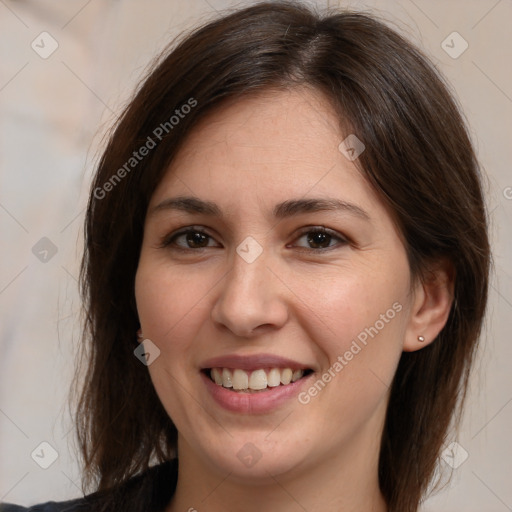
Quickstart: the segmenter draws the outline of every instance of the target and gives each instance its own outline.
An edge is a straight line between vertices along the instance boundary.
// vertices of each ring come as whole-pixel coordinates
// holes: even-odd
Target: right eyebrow
[[[184,196],[173,198],[169,198],[164,200],[150,210],[149,214],[152,215],[160,211],[169,210],[175,210],[190,213],[205,214],[203,215],[223,217],[222,213],[219,208],[215,203],[209,201],[205,201],[194,197]]]

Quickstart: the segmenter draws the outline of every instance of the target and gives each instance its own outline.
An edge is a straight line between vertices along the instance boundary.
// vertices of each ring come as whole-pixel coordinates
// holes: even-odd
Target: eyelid
[[[196,233],[200,233],[208,237],[212,240],[214,240],[218,243],[214,237],[202,226],[196,226],[192,225],[190,226],[185,226],[176,230],[169,234],[164,235],[161,240],[158,246],[160,248],[168,248],[176,238],[187,234],[191,232]],[[210,247],[206,247],[193,249],[189,248],[181,247],[176,245],[172,248],[175,250],[190,251],[199,251]]]
[[[298,247],[291,244],[286,245],[287,248],[292,247],[298,248],[302,252],[324,252],[338,248],[342,245],[352,244],[352,241],[346,236],[334,230],[321,225],[309,225],[299,229],[292,240],[296,241],[307,233],[325,233],[338,241],[338,244],[330,247],[322,248]],[[159,248],[168,248],[176,238],[191,233],[200,233],[204,235],[218,243],[216,239],[202,226],[193,226],[185,226],[162,237]],[[190,248],[174,245],[172,249],[185,252],[196,252],[213,247],[211,246],[196,248]]]
[[[294,239],[294,242],[306,234],[312,232],[319,233],[317,232],[324,233],[330,236],[334,239],[337,239],[339,243],[337,245],[330,247],[318,249],[317,248],[299,247],[299,250],[307,252],[323,252],[335,249],[340,247],[340,245],[347,245],[352,244],[352,241],[346,236],[332,229],[325,227],[321,225],[309,225],[311,226],[306,226],[300,229],[297,235]]]

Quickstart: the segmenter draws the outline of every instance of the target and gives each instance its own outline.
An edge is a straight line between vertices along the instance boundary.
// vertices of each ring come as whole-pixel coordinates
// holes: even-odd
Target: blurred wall
[[[100,138],[130,94],[148,63],[174,35],[228,7],[252,3],[223,0],[154,0],[147,2],[100,0],[69,0],[65,2],[42,0],[1,0],[0,11],[0,313],[0,499],[25,505],[80,496],[80,472],[74,453],[72,425],[66,405],[79,330],[80,301],[76,290],[85,201]],[[424,512],[504,512],[512,509],[512,448],[509,440],[512,422],[512,345],[508,331],[512,309],[512,174],[510,170],[512,122],[512,40],[510,34],[512,7],[510,0],[411,0],[326,1],[311,2],[321,6],[345,6],[377,12],[421,46],[451,81],[469,122],[476,147],[488,177],[488,203],[491,214],[495,264],[488,323],[468,403],[468,411],[461,431],[447,441],[457,441],[469,456],[453,473],[451,485],[425,503]],[[442,470],[450,469],[445,461],[439,462]]]

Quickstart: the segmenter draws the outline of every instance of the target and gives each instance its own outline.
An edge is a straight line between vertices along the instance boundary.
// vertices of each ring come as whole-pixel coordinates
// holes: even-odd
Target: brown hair
[[[263,2],[220,18],[197,29],[161,58],[120,117],[99,163],[89,200],[85,228],[86,248],[82,264],[81,283],[86,306],[85,354],[89,363],[77,413],[77,431],[85,467],[85,483],[95,481],[99,490],[115,487],[154,463],[175,457],[177,431],[160,402],[145,367],[134,357],[138,319],[134,296],[134,284],[147,206],[154,190],[186,137],[202,118],[226,100],[241,99],[252,93],[305,85],[323,93],[341,119],[345,119],[367,148],[359,158],[360,169],[396,218],[408,255],[412,276],[424,278],[431,263],[442,257],[452,261],[456,273],[454,302],[447,324],[433,343],[417,352],[403,353],[392,385],[379,462],[380,487],[391,512],[415,512],[429,485],[450,424],[466,393],[469,371],[481,329],[486,305],[490,257],[485,209],[481,189],[479,168],[463,119],[442,78],[421,52],[388,26],[369,15],[350,11],[319,14],[298,2]],[[148,137],[158,144],[145,157],[127,165],[136,150],[148,142]]]

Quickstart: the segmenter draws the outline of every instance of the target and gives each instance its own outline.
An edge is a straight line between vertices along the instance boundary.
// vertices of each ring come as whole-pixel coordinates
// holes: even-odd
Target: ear
[[[428,270],[423,278],[418,278],[417,282],[414,287],[414,297],[410,314],[409,324],[406,330],[404,341],[403,350],[408,352],[418,350],[433,342],[445,325],[448,319],[453,301],[453,294],[455,279],[455,271],[452,263],[446,259],[438,261]]]

